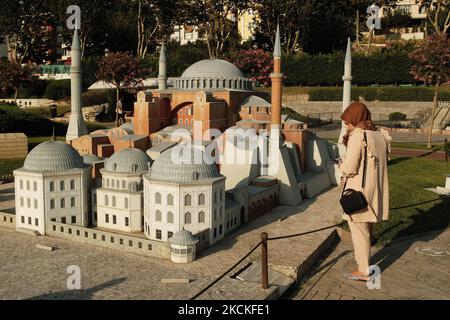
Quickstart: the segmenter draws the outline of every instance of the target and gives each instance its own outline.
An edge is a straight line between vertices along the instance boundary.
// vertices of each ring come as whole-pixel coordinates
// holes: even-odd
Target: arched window
[[[115,207],[116,207],[116,197],[114,196],[112,196],[112,206]]]
[[[20,199],[20,206],[23,207],[24,205],[24,199],[22,196]]]
[[[155,203],[157,204],[161,204],[161,195],[160,193],[156,193],[155,196]]]
[[[65,199],[63,198],[61,198],[60,202],[60,206],[61,208],[65,208]]]
[[[112,179],[111,184],[112,188],[115,188],[115,181],[116,180]]]
[[[38,209],[38,200],[36,199],[34,199],[34,209]]]
[[[109,200],[108,195],[105,195],[104,199],[105,205],[106,206],[110,205],[109,204]]]
[[[191,194],[190,196],[189,194],[185,196],[185,206],[191,206],[192,204],[192,199]]]
[[[60,191],[64,191],[65,189],[65,181],[60,181]]]
[[[205,193],[204,195],[203,193],[199,195],[198,202],[199,205],[205,205],[206,200]]]
[[[169,194],[167,197],[167,205],[169,206],[173,206],[174,198],[172,194]]]
[[[126,182],[124,179],[122,182],[122,189],[126,189]]]
[[[23,187],[23,180],[20,180],[20,188],[22,191]]]
[[[201,211],[199,214],[198,218],[198,222],[201,223],[205,223],[205,212]]]
[[[161,211],[157,210],[155,213],[155,221],[161,222],[162,220],[162,216]]]
[[[33,191],[37,191],[37,182],[33,182]]]
[[[128,203],[128,199],[126,196],[124,202],[125,209],[128,209],[129,204]]]
[[[174,217],[172,212],[168,212],[167,217],[167,223],[173,224],[174,222]]]
[[[75,180],[71,180],[70,183],[70,189],[73,190],[75,189]]]
[[[116,187],[119,188],[120,188],[120,181],[118,180],[116,180]]]
[[[110,180],[108,179],[106,179],[106,185],[109,189],[110,185]]]
[[[28,181],[26,181],[26,190],[30,190],[30,182]]]
[[[192,222],[192,216],[190,212],[187,212],[185,215],[185,224],[191,224]]]
[[[218,219],[217,214],[217,209],[214,209],[214,220],[217,220]]]

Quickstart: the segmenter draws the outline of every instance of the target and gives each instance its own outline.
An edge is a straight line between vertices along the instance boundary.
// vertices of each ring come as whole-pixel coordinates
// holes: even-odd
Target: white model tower
[[[81,48],[78,29],[75,27],[74,35],[71,50],[71,111],[70,120],[66,137],[66,141],[69,141],[75,139],[88,133],[83,117],[81,108],[82,78],[81,55]]]

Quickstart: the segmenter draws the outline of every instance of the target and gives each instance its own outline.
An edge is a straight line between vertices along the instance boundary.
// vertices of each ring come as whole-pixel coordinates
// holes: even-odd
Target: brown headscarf
[[[366,130],[377,131],[377,129],[373,123],[371,119],[371,114],[369,110],[366,105],[360,102],[352,102],[347,108],[342,115],[341,118],[344,121],[351,124],[356,127]],[[343,140],[344,145],[347,147],[350,134],[349,130],[344,137]]]

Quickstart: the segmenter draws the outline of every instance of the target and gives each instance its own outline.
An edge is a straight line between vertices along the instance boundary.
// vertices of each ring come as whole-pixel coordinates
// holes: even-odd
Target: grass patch
[[[445,185],[445,175],[449,173],[450,165],[445,162],[421,158],[406,158],[403,157],[390,160],[388,169],[389,175],[390,201],[390,208],[394,208],[424,202],[438,198],[440,196],[430,191],[423,190],[425,188],[432,188]],[[437,201],[424,204],[414,207],[391,211],[389,220],[376,225],[374,229],[374,236],[377,242],[377,246],[385,245],[393,240],[428,232],[447,228],[450,224],[450,216],[449,212],[450,204],[450,198],[448,197]]]
[[[25,159],[1,159],[0,162],[0,178],[6,175],[11,175],[13,172],[15,170],[22,167]]]

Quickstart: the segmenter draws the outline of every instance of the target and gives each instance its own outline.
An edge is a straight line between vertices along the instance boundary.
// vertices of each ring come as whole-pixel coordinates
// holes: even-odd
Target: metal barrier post
[[[448,139],[446,137],[445,139],[445,148],[444,146],[445,156],[446,161],[448,164],[448,160],[449,148],[450,147],[448,143]]]
[[[262,288],[264,289],[268,289],[268,238],[268,234],[264,232],[265,233],[261,233],[261,241],[262,239],[261,246],[261,254],[262,274]]]

